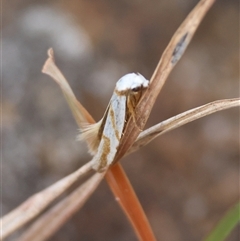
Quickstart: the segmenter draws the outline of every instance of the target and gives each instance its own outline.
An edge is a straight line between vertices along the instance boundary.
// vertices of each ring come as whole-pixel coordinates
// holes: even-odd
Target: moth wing
[[[101,138],[101,137],[106,120],[108,113],[109,108],[111,101],[110,101],[107,107],[102,119],[96,123],[92,124],[87,124],[80,130],[80,134],[77,136],[77,140],[79,141],[83,141],[83,140],[87,142],[89,147],[89,151],[92,155],[96,154]]]
[[[116,154],[122,135],[125,123],[126,113],[126,95],[119,95],[114,92],[113,96],[112,96],[106,118],[105,124],[103,128],[103,132],[97,153],[93,159],[93,169],[98,171],[102,171],[112,163]]]

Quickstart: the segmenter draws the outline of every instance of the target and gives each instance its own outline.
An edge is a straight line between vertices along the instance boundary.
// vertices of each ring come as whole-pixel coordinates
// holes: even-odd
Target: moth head
[[[125,75],[121,78],[120,78],[116,84],[116,92],[122,95],[129,93],[129,92],[134,94],[137,93],[142,90],[147,88],[149,85],[149,81],[139,73],[135,74],[136,73],[130,73]]]

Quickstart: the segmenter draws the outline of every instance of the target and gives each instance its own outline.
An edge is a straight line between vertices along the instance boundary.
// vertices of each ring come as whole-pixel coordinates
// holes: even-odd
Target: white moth
[[[88,126],[84,129],[80,135],[79,139],[85,139],[91,140],[92,144],[92,150],[96,150],[91,154],[95,154],[93,160],[93,167],[96,171],[101,172],[110,166],[113,162],[121,139],[124,132],[124,128],[128,120],[132,115],[135,120],[135,108],[141,97],[143,92],[149,85],[149,81],[145,79],[142,75],[133,73],[129,73],[117,81],[115,89],[108,106],[102,119],[98,123]]]

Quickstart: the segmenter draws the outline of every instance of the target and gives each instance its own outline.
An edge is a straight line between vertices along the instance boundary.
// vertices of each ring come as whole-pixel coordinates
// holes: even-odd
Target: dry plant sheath
[[[166,48],[151,78],[150,82],[149,87],[145,92],[138,105],[135,110],[136,114],[136,119],[137,127],[132,118],[130,119],[125,130],[125,134],[122,139],[116,156],[115,161],[118,161],[130,148],[140,133],[140,129],[143,129],[146,123],[156,99],[168,76],[177,62],[178,62],[192,38],[197,28],[205,15],[214,2],[216,0],[201,0],[196,6],[190,13],[174,34],[170,42]]]
[[[67,81],[54,62],[53,50],[51,48],[48,53],[49,57],[43,68],[43,72],[51,76],[61,88],[66,99],[72,111],[81,133],[80,139],[84,139],[87,143],[89,148],[89,152],[94,155],[93,159],[78,170],[42,191],[34,195],[21,205],[1,219],[2,225],[2,235],[1,240],[8,236],[39,215],[57,198],[84,175],[90,172],[92,168],[102,173],[96,173],[71,193],[50,209],[44,214],[32,225],[25,232],[20,239],[21,241],[32,240],[40,241],[45,240],[55,233],[72,215],[78,211],[94,191],[105,175],[106,179],[116,198],[132,225],[139,239],[145,241],[154,241],[155,238],[142,208],[120,164],[115,162],[120,160],[123,156],[135,151],[145,145],[158,136],[192,121],[218,111],[238,106],[240,106],[240,99],[219,100],[193,109],[185,112],[160,123],[140,133],[144,127],[157,97],[168,76],[177,62],[179,61],[192,38],[196,30],[206,13],[215,1],[213,0],[201,0],[188,16],[176,32],[165,50],[149,83],[143,76],[132,74],[125,76],[118,81],[112,98],[102,119],[96,123],[92,117],[84,107],[79,103]]]

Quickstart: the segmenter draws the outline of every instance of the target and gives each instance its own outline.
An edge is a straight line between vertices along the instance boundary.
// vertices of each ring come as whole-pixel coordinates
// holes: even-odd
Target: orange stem
[[[116,198],[132,225],[140,241],[156,241],[152,230],[147,218],[137,197],[132,187],[130,182],[125,173],[123,169],[119,163],[117,163],[111,167],[106,174],[105,178],[109,185]]]

